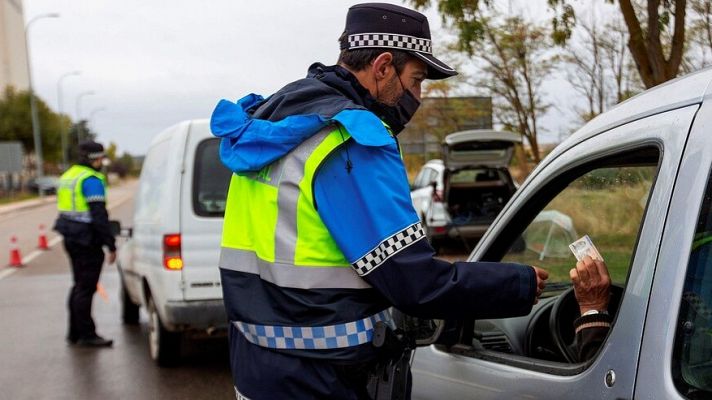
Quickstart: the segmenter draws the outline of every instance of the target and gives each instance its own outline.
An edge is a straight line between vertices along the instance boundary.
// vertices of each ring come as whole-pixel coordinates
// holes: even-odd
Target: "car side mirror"
[[[116,220],[110,220],[109,222],[110,230],[113,236],[119,236],[121,233],[121,225],[120,221]]]

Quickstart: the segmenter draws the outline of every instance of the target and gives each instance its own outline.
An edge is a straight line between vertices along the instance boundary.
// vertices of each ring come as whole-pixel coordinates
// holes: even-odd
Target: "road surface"
[[[179,366],[172,368],[159,368],[149,358],[146,317],[142,310],[139,326],[123,326],[120,321],[119,280],[115,266],[105,266],[100,281],[106,289],[108,300],[95,295],[93,313],[99,334],[114,339],[114,347],[109,349],[87,349],[68,345],[65,341],[67,316],[66,301],[71,282],[71,271],[59,237],[49,231],[50,251],[35,251],[38,224],[50,226],[56,217],[55,204],[50,201],[31,207],[0,214],[0,237],[4,256],[9,253],[9,235],[18,235],[26,266],[19,269],[4,266],[7,261],[0,264],[0,354],[0,399],[234,399],[229,368],[227,342],[225,338],[184,343],[185,356]],[[122,225],[130,225],[136,183],[131,182],[109,189],[110,218],[121,220]]]

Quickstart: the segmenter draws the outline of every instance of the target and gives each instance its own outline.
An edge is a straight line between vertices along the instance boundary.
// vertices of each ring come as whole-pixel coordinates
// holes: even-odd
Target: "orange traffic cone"
[[[10,240],[10,260],[9,265],[12,267],[22,267],[22,261],[19,248],[17,242],[17,238],[13,235]]]
[[[48,242],[47,240],[45,226],[43,225],[39,225],[39,230],[38,245],[38,249],[43,250],[49,250]]]

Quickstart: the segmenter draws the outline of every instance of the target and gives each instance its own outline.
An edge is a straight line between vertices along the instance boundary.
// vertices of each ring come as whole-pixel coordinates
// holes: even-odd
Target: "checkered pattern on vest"
[[[374,329],[376,323],[382,321],[391,327],[395,327],[390,313],[387,309],[369,317],[348,323],[325,326],[307,327],[258,325],[233,320],[233,324],[249,342],[264,347],[276,349],[334,349],[355,346],[371,342]]]
[[[376,268],[393,255],[408,247],[425,236],[425,233],[419,221],[382,242],[370,252],[353,264],[353,267],[360,276],[365,276]]]
[[[366,48],[378,47],[379,48],[396,48],[415,51],[423,53],[432,54],[431,40],[405,35],[381,33],[362,33],[348,36],[349,49]]]

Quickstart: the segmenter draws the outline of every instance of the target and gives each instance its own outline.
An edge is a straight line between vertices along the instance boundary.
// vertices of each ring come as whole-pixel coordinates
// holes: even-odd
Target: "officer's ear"
[[[374,73],[374,77],[376,81],[380,81],[390,79],[391,75],[396,72],[393,63],[393,54],[390,52],[383,52],[376,57],[371,63]]]

